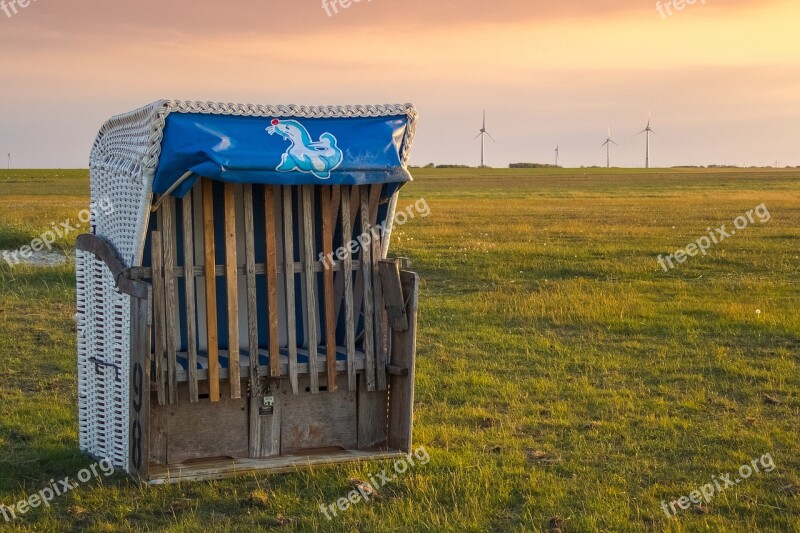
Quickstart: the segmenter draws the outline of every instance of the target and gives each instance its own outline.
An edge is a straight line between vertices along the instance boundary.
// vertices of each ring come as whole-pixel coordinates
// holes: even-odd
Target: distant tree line
[[[560,165],[558,166],[550,164],[534,163],[511,163],[508,167],[513,169],[516,168],[562,168]]]

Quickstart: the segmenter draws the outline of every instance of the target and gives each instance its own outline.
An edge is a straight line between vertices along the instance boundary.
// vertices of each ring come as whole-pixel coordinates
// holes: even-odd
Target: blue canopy
[[[166,119],[160,157],[153,185],[153,192],[160,194],[169,192],[180,198],[188,192],[200,176],[228,182],[281,185],[355,185],[392,183],[401,184],[412,180],[401,158],[400,151],[408,123],[407,115],[374,117],[320,118],[275,118],[185,113],[171,113]]]

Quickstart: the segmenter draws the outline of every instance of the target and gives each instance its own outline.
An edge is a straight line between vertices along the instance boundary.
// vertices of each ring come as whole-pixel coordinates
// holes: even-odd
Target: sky
[[[605,165],[604,139],[612,128],[612,165],[631,167],[644,165],[645,138],[637,135],[652,115],[652,165],[657,166],[722,164],[753,165],[800,165],[800,3],[795,0],[696,0],[692,5],[678,0],[549,0],[366,0],[324,7],[321,0],[136,0],[33,0],[25,7],[2,0],[0,14],[0,154],[10,152],[15,168],[85,168],[97,130],[107,118],[162,98],[266,104],[343,104],[414,103],[421,115],[411,163],[480,164],[480,142],[476,140],[484,108],[487,114],[487,128],[496,142],[487,141],[486,164],[501,167],[513,162],[554,163],[554,148],[559,145],[562,166]]]

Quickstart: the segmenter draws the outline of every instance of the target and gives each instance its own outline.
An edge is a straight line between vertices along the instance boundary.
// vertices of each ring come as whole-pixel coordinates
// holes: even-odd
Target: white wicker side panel
[[[76,249],[76,274],[77,304],[78,394],[79,445],[82,452],[89,453],[93,447],[92,424],[92,417],[91,412],[96,396],[94,388],[94,381],[91,377],[88,359],[91,357],[87,325],[94,322],[93,306],[88,305],[89,296],[92,292],[89,286],[92,266],[92,255]]]
[[[112,244],[126,266],[138,266],[141,261],[147,227],[149,220],[152,183],[156,165],[145,167],[148,151],[153,149],[154,135],[160,139],[154,130],[157,125],[163,128],[163,121],[156,121],[156,115],[163,107],[160,101],[133,112],[112,118],[104,125],[95,142],[90,159],[92,203],[106,207],[94,211],[92,221],[97,235],[103,237]]]
[[[150,211],[150,182],[145,186],[126,173],[124,169],[113,170],[107,169],[92,169],[92,202],[97,206],[92,220],[96,234],[111,242],[126,266],[139,265],[144,244],[142,236],[146,234]]]
[[[117,292],[114,278],[103,262],[96,259],[92,254],[79,251],[76,259],[78,276],[79,380],[79,418],[81,450],[95,457],[109,459],[115,467],[127,471],[129,462],[129,419],[130,303],[130,297]]]

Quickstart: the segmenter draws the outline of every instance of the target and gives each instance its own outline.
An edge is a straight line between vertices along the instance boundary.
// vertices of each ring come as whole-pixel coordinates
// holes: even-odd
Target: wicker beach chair
[[[92,150],[90,164],[92,201],[104,201],[113,208],[93,214],[91,234],[80,235],[76,246],[80,450],[93,457],[109,459],[115,467],[150,483],[216,478],[255,471],[278,472],[308,466],[397,456],[411,451],[418,279],[404,259],[386,259],[400,188],[412,178],[406,169],[418,115],[411,105],[334,107],[262,106],[160,100],[136,111],[114,117],[102,127]]]

